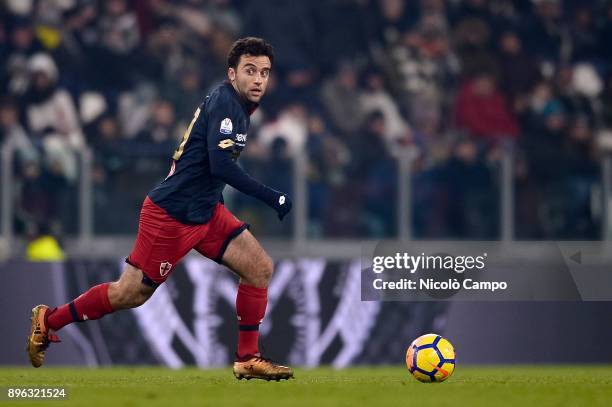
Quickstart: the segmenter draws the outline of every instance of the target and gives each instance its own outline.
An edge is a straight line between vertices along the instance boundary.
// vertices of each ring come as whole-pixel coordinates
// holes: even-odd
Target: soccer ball
[[[448,340],[436,334],[426,334],[415,339],[411,344],[407,350],[406,357],[406,364],[411,374],[418,380],[422,382],[442,382],[452,375],[455,367],[455,352],[453,347]]]

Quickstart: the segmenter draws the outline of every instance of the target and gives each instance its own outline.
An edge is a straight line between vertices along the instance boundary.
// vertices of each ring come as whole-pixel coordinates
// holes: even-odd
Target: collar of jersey
[[[259,104],[254,102],[251,102],[242,98],[236,91],[232,85],[229,81],[230,80],[225,80],[224,85],[228,87],[231,91],[232,94],[241,105],[243,108],[246,114],[250,116],[254,111],[258,108]]]

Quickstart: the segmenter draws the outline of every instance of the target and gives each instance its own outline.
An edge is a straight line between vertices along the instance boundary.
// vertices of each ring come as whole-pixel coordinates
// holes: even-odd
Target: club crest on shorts
[[[160,264],[160,276],[164,277],[164,276],[168,274],[172,267],[172,264],[168,262],[164,262]]]

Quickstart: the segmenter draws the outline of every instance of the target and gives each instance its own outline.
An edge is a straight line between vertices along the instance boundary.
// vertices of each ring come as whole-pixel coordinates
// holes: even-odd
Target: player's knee
[[[144,304],[150,297],[150,296],[142,292],[142,290],[138,290],[138,291],[134,293],[130,296],[129,301],[129,308],[135,308],[140,306]]]
[[[138,307],[142,305],[147,301],[149,297],[147,297],[141,294],[142,293],[134,292],[136,293],[131,293],[125,297],[124,296],[123,303],[123,308],[126,309],[134,308]]]
[[[273,272],[273,263],[270,257],[266,253],[264,255],[256,257],[256,259],[242,275],[243,280],[249,285],[254,285],[252,286],[263,288],[267,287],[271,279]]]
[[[130,284],[122,284],[119,282],[115,282],[109,288],[109,299],[114,310],[126,309],[138,307],[146,302],[150,296],[145,293],[137,286]]]
[[[271,279],[273,274],[274,268],[272,259],[267,255],[264,255],[261,261],[259,269],[260,269],[260,278],[267,286],[267,284]]]

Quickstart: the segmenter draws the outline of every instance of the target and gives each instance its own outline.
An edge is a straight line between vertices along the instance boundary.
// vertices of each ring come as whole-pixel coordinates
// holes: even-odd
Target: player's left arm
[[[226,120],[236,123],[235,116],[231,117],[221,114],[210,114],[207,138],[211,174],[227,184],[230,185],[241,192],[254,197],[260,200],[275,209],[281,221],[292,208],[292,201],[288,195],[279,191],[273,189],[258,181],[253,178],[241,168],[236,163],[232,158],[232,149],[234,145],[234,134]],[[224,129],[224,120],[226,124]]]
[[[231,152],[226,152],[217,150],[209,151],[211,174],[227,184],[248,195],[255,197],[275,209],[281,221],[292,208],[292,202],[288,195],[279,191],[273,189],[254,179],[234,162],[231,158]]]

